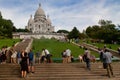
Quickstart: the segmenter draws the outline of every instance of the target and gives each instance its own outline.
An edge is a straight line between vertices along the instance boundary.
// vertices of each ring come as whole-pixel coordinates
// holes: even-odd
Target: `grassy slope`
[[[120,45],[116,44],[106,44],[106,47],[111,49],[115,50],[119,49],[117,48],[120,47]],[[105,44],[103,43],[93,43],[89,42],[88,44],[91,44],[100,48],[103,48]]]
[[[0,39],[0,48],[3,46],[11,46],[17,42],[21,41],[19,40],[21,39]]]
[[[61,52],[66,49],[69,48],[71,50],[72,54],[74,57],[78,57],[79,54],[83,54],[84,52],[84,50],[79,48],[79,47],[69,43],[59,42],[55,40],[41,39],[43,40],[34,40],[33,44],[33,48],[34,52],[40,51],[41,53],[42,48],[44,48],[48,49],[55,59],[56,58],[60,58],[61,56]],[[97,54],[94,52],[91,53],[95,54],[98,58],[98,54]]]

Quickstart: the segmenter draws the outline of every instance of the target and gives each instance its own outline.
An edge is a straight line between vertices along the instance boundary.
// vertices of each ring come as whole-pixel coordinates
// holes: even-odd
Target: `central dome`
[[[33,17],[41,16],[45,16],[45,13],[43,9],[42,9],[40,4],[39,3],[39,7],[35,13],[35,16]]]

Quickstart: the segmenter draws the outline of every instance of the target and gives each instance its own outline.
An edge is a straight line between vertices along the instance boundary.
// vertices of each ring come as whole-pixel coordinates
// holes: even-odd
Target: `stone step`
[[[85,68],[85,64],[83,63],[71,63],[67,64],[57,63],[59,64],[55,63],[50,63],[52,64],[35,64],[35,72],[34,74],[30,73],[28,74],[26,79],[20,78],[20,65],[16,64],[0,64],[0,80],[112,80],[116,79],[114,80],[119,80],[120,76],[119,77],[120,73],[119,71],[120,71],[119,67],[120,67],[119,63],[114,63],[112,64],[114,68],[113,67],[114,73],[116,77],[111,79],[106,76],[102,76],[107,74],[106,70],[101,67],[98,67],[102,65],[102,63],[92,63],[92,64],[91,68],[92,67],[91,71],[86,70]]]

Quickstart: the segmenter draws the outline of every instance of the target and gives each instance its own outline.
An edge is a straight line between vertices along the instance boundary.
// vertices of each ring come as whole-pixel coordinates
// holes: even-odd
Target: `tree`
[[[2,19],[2,15],[0,11],[0,19]]]
[[[101,28],[97,25],[91,26],[93,27],[89,26],[86,30],[86,34],[90,37],[95,39],[98,38],[98,32],[100,29]]]
[[[65,30],[58,30],[57,33],[69,33],[69,31]]]
[[[13,26],[13,32],[17,32],[17,30],[15,26]]]
[[[29,30],[28,29],[24,29],[20,28],[15,30],[17,31],[15,32],[29,32]]]
[[[2,18],[0,18],[0,37],[5,38],[3,37],[12,38],[13,25],[13,24],[11,20],[7,20]],[[1,14],[1,16],[2,16],[2,15]]]
[[[68,38],[69,39],[75,38],[75,39],[79,38],[80,33],[79,30],[78,31],[76,27],[74,27],[70,33],[69,31]]]
[[[112,21],[108,20],[101,20],[98,22],[100,25],[101,26],[95,25],[97,26],[89,26],[86,30],[86,34],[91,38],[97,39],[101,39],[105,41],[103,42],[110,43],[113,41],[118,41],[120,39],[118,35],[119,33],[120,35],[120,31],[115,27],[117,26],[113,24]]]
[[[100,26],[104,26],[108,25],[112,23],[113,22],[109,20],[105,20],[101,19],[102,20],[99,20],[98,24],[100,24]]]

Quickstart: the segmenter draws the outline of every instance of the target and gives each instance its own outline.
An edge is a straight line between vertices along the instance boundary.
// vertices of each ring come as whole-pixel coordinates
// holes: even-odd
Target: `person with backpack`
[[[115,77],[113,73],[112,64],[111,66],[112,61],[112,57],[113,57],[110,51],[106,49],[105,50],[105,51],[103,55],[103,57],[105,60],[107,73],[108,77]]]
[[[89,56],[91,56],[90,52],[86,47],[85,52],[83,56],[83,60],[84,60],[86,64],[86,68],[89,70],[91,70],[90,61],[91,63],[91,57]]]
[[[19,50],[17,53],[17,63],[20,64],[21,60],[21,52]]]
[[[45,51],[46,59],[47,59],[47,63],[51,63],[52,62],[51,57],[52,56],[48,50],[47,49],[43,50]]]
[[[99,58],[100,56],[100,60],[103,64],[103,68],[106,69],[107,67],[105,62],[105,58],[103,57],[104,53],[104,50],[101,49],[99,53],[100,54]]]
[[[28,72],[30,72],[34,73],[34,54],[31,49],[30,52],[28,54],[29,61]]]

